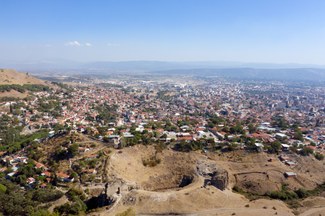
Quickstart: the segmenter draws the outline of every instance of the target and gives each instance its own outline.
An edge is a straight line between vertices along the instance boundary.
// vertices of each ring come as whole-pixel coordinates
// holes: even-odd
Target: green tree
[[[5,193],[7,191],[7,187],[5,185],[1,184],[0,185],[0,193]]]
[[[300,129],[298,128],[296,128],[294,134],[293,138],[297,140],[303,141],[304,140],[303,135]]]
[[[79,148],[78,144],[74,143],[75,144],[71,144],[68,148],[68,153],[73,157],[75,157],[78,153],[78,148]]]
[[[236,125],[231,127],[230,129],[230,133],[235,134],[243,134],[244,132],[243,127],[240,123],[236,123]]]
[[[52,189],[38,189],[34,191],[33,190],[32,200],[42,202],[49,202],[54,201],[62,197],[64,194],[60,191]]]
[[[313,154],[313,150],[312,149],[307,147],[308,146],[304,146],[300,152],[301,155],[304,156],[310,156],[308,155]]]
[[[269,145],[268,150],[270,153],[279,153],[279,152],[281,148],[281,143],[278,141],[274,141],[276,142],[273,142]]]
[[[319,160],[323,160],[324,159],[324,155],[320,153],[316,153],[315,156],[316,159]]]
[[[274,125],[272,126],[278,127],[284,130],[285,129],[287,129],[289,124],[288,123],[284,117],[282,116],[275,116],[271,118],[273,119],[272,125]]]
[[[257,130],[256,126],[250,123],[248,126],[249,133],[255,133]]]

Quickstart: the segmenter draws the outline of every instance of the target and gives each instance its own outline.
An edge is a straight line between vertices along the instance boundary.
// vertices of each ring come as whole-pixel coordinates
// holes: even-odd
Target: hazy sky
[[[0,0],[0,61],[19,61],[26,62],[40,60],[65,59],[79,61],[95,61],[146,60],[191,61],[232,61],[253,62],[325,64],[325,0],[54,0],[50,1],[42,0]]]

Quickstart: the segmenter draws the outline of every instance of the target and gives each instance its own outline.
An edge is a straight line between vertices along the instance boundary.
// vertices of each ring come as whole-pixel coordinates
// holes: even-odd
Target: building
[[[296,173],[292,172],[285,172],[284,175],[286,178],[296,177],[298,175]]]

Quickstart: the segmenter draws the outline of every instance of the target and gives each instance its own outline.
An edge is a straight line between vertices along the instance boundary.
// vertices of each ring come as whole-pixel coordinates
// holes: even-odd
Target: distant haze
[[[212,77],[218,77],[242,79],[267,80],[308,81],[325,81],[325,67],[314,65],[288,64],[272,64],[229,62],[174,62],[152,61],[132,61],[110,62],[101,62],[79,63],[66,61],[64,62],[48,62],[28,64],[7,65],[7,68],[16,68],[21,71],[30,72],[37,75],[42,76],[65,75],[85,75],[89,76],[94,75],[106,75],[119,74],[138,75],[171,76],[189,76]]]

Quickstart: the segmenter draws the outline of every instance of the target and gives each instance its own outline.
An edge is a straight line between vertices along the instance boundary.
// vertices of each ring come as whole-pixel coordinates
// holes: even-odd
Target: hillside
[[[29,84],[43,85],[47,85],[49,84],[45,81],[39,79],[32,76],[27,73],[23,73],[10,69],[0,69],[0,85],[9,85],[16,84],[20,85]]]
[[[298,162],[299,166],[291,168],[281,162],[277,156],[264,153],[249,153],[240,151],[217,154],[213,152],[206,153],[194,152],[177,152],[167,148],[158,152],[155,146],[146,146],[137,145],[111,153],[109,157],[109,162],[106,168],[107,179],[115,184],[110,185],[108,194],[112,195],[120,188],[121,195],[115,199],[115,204],[110,208],[102,208],[89,215],[113,215],[132,209],[138,215],[238,215],[246,216],[253,215],[319,215],[324,212],[325,197],[317,195],[295,200],[296,207],[291,203],[269,198],[266,194],[271,191],[280,191],[283,184],[295,191],[299,188],[312,189],[324,181],[324,174],[323,162],[315,161],[313,157],[302,157],[296,156],[295,160]],[[159,163],[154,166],[144,166],[144,160],[154,155],[159,159]],[[299,176],[291,179],[283,176],[285,171],[295,171]],[[98,188],[99,184],[90,188],[91,192]],[[241,192],[235,192],[234,188],[241,188]],[[254,194],[261,194],[253,198]],[[223,186],[225,188],[217,188]]]
[[[25,98],[30,95],[33,92],[47,91],[54,88],[55,89],[56,87],[48,81],[45,81],[32,76],[27,73],[18,72],[14,70],[10,69],[0,69],[0,100],[3,101],[16,100],[14,99],[21,98],[19,99]]]

